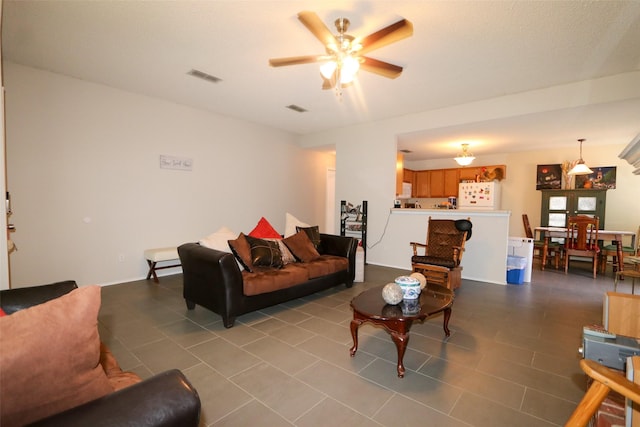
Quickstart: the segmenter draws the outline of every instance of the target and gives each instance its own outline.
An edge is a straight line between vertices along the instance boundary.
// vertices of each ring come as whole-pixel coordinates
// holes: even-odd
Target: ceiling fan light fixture
[[[333,34],[314,12],[304,11],[297,14],[300,21],[325,47],[325,54],[278,58],[269,58],[269,66],[276,67],[321,62],[320,71],[323,81],[322,90],[335,89],[337,95],[341,96],[341,88],[350,85],[354,80],[360,68],[366,71],[391,79],[398,77],[403,71],[402,67],[383,61],[371,58],[364,55],[374,50],[403,39],[413,34],[413,25],[407,19],[402,19],[362,38],[357,38],[346,33],[350,24],[349,20],[345,18],[339,18],[334,22],[338,34]]]
[[[320,67],[320,71],[322,75],[325,79],[331,79],[331,78],[337,67],[337,63],[332,60],[325,63]]]
[[[568,175],[588,175],[594,173],[585,163],[582,157],[582,144],[586,139],[578,139],[580,146],[580,157],[576,164],[568,173]]]
[[[341,84],[346,84],[351,83],[354,79],[360,67],[359,61],[352,56],[349,55],[344,58],[342,62],[341,71],[340,75]]]
[[[471,164],[475,158],[472,153],[468,152],[468,145],[470,144],[462,144],[462,153],[461,153],[456,157],[453,159],[461,166],[467,166]]]

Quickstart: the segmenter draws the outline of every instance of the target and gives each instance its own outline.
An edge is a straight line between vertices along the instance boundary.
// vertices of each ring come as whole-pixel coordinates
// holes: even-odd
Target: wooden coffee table
[[[454,294],[451,290],[441,286],[429,284],[421,293],[418,301],[404,301],[397,305],[387,304],[382,297],[382,286],[369,289],[356,296],[350,303],[354,314],[350,326],[353,343],[350,353],[353,358],[358,348],[358,327],[364,323],[369,322],[382,327],[390,334],[397,348],[398,359],[397,370],[399,377],[404,377],[405,369],[403,363],[403,359],[409,339],[409,331],[415,319],[422,321],[440,312],[444,312],[443,328],[446,336],[450,336],[448,325],[451,314],[451,308],[454,298]]]

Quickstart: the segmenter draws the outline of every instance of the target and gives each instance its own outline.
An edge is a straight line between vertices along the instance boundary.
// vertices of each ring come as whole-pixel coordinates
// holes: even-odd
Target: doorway
[[[327,234],[335,234],[336,224],[335,217],[335,169],[327,169],[326,182],[326,197],[325,204],[326,208],[325,215],[325,229]]]

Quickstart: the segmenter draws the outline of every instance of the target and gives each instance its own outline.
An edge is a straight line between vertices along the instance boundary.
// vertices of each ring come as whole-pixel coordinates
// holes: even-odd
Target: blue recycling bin
[[[524,274],[526,266],[527,261],[525,257],[515,256],[507,256],[507,284],[513,284],[520,285],[524,283]]]

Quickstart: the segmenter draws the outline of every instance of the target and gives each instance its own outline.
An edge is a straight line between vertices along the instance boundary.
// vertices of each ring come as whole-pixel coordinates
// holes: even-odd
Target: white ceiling
[[[5,60],[119,88],[302,134],[405,115],[606,76],[640,70],[640,1],[322,1],[55,1],[3,1],[2,52]],[[443,128],[399,136],[399,147],[416,151],[405,159],[451,157],[451,141],[464,139],[492,141],[472,149],[476,153],[499,153],[541,146],[574,145],[580,136],[603,145],[607,141],[628,142],[640,133],[640,99],[629,100]],[[361,70],[356,86],[345,89],[341,100],[331,91],[323,91],[317,64],[270,68],[268,58],[324,53],[321,43],[295,18],[301,10],[315,11],[332,31],[335,18],[345,17],[352,21],[348,33],[363,37],[404,17],[414,23],[414,36],[372,52],[368,56],[405,67],[403,74],[393,81]],[[194,68],[223,79],[214,85],[185,74]],[[293,103],[309,111],[301,114],[284,107]]]

